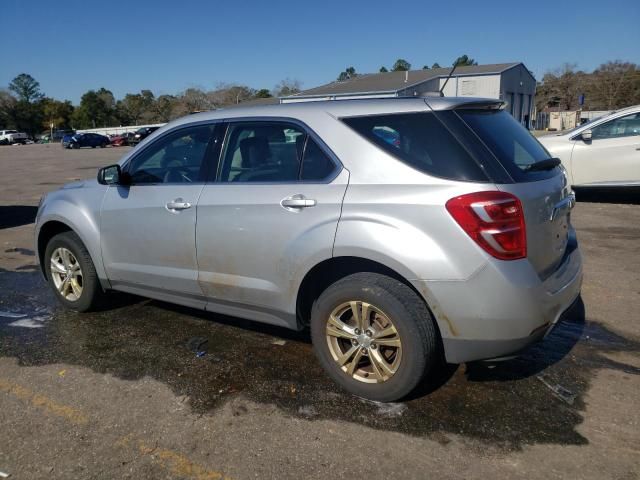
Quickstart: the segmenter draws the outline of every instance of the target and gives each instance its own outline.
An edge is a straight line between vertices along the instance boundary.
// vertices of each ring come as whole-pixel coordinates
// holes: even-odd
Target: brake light
[[[482,248],[494,257],[503,260],[513,260],[523,258],[527,256],[525,219],[520,200],[512,194],[498,191],[487,191],[468,194],[450,199],[446,204],[446,209],[469,236]]]

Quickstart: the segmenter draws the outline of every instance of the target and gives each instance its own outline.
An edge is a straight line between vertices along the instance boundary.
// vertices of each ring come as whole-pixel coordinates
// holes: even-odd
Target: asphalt
[[[57,144],[0,148],[3,173],[0,192],[0,426],[0,470],[18,478],[312,478],[355,476],[373,478],[640,478],[640,324],[640,206],[634,192],[580,193],[573,218],[585,259],[584,294],[560,325],[544,340],[514,360],[441,367],[407,401],[391,404],[368,402],[342,392],[325,375],[312,354],[308,331],[300,333],[125,295],[113,295],[109,310],[81,315],[58,307],[33,258],[32,223],[40,194],[64,182],[94,174],[98,166],[116,162],[124,149],[64,151]]]

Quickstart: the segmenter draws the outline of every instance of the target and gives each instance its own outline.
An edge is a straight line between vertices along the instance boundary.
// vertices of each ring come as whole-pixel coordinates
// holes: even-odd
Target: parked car
[[[152,127],[143,127],[137,130],[136,131],[133,136],[130,140],[130,145],[136,145],[146,138],[161,127],[154,126]]]
[[[126,134],[120,134],[118,135],[114,135],[110,137],[110,144],[113,146],[125,146],[129,145],[129,136]]]
[[[89,147],[94,148],[99,147],[103,148],[110,144],[110,141],[108,137],[94,133],[76,133],[76,134],[64,136],[61,143],[64,148],[71,148],[75,149],[83,147]]]
[[[570,182],[574,187],[640,187],[640,104],[611,113],[566,132],[540,137],[540,141],[551,154],[559,158],[567,171]]]
[[[75,130],[56,130],[51,137],[51,142],[60,142],[65,136],[70,135],[72,136],[76,134]]]
[[[18,143],[23,144],[27,143],[28,138],[26,133],[15,131],[17,130],[0,130],[0,145],[4,144],[5,145],[9,145]]]
[[[40,266],[58,300],[69,309],[88,311],[105,301],[105,290],[117,290],[294,329],[309,327],[318,360],[337,383],[358,396],[388,402],[406,396],[443,357],[455,363],[513,355],[547,334],[579,296],[583,265],[569,214],[575,202],[558,160],[550,158],[545,149],[494,100],[432,97],[426,98],[314,102],[243,108],[191,115],[170,123],[143,145],[125,154],[120,163],[100,169],[96,180],[79,181],[47,195],[40,203],[34,235]],[[398,142],[379,137],[380,128],[391,132]]]

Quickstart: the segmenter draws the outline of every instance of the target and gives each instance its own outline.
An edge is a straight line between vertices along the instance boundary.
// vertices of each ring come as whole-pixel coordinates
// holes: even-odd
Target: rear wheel
[[[47,245],[44,259],[47,278],[56,297],[65,307],[78,311],[87,311],[99,308],[105,296],[100,284],[91,258],[86,248],[78,236],[73,232],[64,232],[53,237]]]
[[[346,390],[356,395],[376,401],[395,401],[409,394],[423,378],[437,359],[438,345],[434,322],[424,302],[410,287],[395,279],[377,273],[357,273],[344,278],[333,284],[322,293],[312,308],[311,329],[314,349],[320,362],[334,380]]]

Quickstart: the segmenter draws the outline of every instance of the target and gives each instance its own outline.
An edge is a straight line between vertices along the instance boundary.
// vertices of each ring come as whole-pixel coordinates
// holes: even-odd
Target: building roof
[[[360,74],[353,78],[345,81],[335,81],[328,84],[313,88],[285,98],[301,98],[323,96],[375,93],[393,93],[419,84],[434,78],[448,76],[452,68],[437,68],[432,69],[366,74]],[[457,67],[453,76],[499,74],[522,63],[520,62],[466,66]]]

